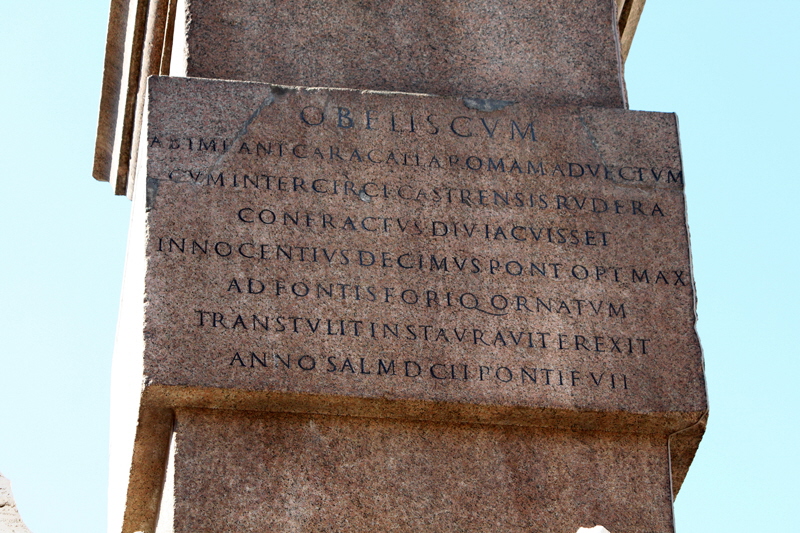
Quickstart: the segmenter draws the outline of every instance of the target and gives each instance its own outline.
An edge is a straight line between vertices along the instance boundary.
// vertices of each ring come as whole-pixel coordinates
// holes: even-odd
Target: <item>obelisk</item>
[[[643,2],[553,0],[533,2],[283,1],[113,1],[94,174],[134,201],[113,374],[110,531],[456,531],[561,532],[601,526],[611,532],[673,532],[672,503],[701,439],[708,413],[702,356],[695,328],[695,303],[677,122],[674,114],[628,111],[622,66]]]

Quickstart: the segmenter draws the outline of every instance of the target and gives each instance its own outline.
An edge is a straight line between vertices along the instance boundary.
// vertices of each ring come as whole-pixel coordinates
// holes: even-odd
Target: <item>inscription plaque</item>
[[[701,356],[695,329],[694,299],[676,118],[671,114],[592,108],[542,108],[514,102],[344,90],[287,88],[254,83],[151,77],[149,88],[146,151],[147,258],[144,362],[147,388],[179,390],[185,404],[218,393],[296,395],[369,401],[427,402],[559,411],[697,415],[706,408]]]

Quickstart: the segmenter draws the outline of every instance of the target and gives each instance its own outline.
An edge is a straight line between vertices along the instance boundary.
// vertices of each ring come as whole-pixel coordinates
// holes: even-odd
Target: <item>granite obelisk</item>
[[[110,530],[117,531],[519,531],[562,532],[601,525],[611,532],[673,532],[672,504],[704,431],[707,408],[702,356],[695,326],[695,300],[685,208],[684,177],[675,115],[627,110],[623,63],[643,2],[555,0],[536,2],[333,1],[113,1],[94,174],[134,201],[114,371]]]

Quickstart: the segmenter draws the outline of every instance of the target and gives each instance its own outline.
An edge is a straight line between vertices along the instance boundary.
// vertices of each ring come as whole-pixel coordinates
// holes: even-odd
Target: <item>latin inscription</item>
[[[431,379],[441,381],[449,380],[466,382],[471,381],[504,384],[516,382],[522,385],[548,387],[592,387],[623,391],[628,391],[628,375],[602,372],[516,366],[515,367],[445,363],[437,363],[426,365],[415,360],[386,358],[369,359],[362,357],[344,357],[330,356],[322,358],[306,355],[256,353],[252,352],[235,352],[230,362],[230,366],[252,368],[283,372],[297,371],[347,375],[372,376],[385,379]]]
[[[692,306],[692,281],[686,254],[671,251],[687,243],[682,201],[683,173],[672,161],[643,154],[640,160],[606,158],[581,144],[560,146],[564,134],[551,119],[542,125],[535,116],[421,109],[409,112],[388,108],[299,101],[281,116],[226,135],[213,131],[177,131],[167,127],[151,129],[148,140],[150,206],[151,214],[171,206],[163,224],[151,224],[148,252],[165,274],[181,272],[174,284],[192,296],[169,308],[169,326],[208,345],[201,358],[207,372],[243,373],[254,380],[367,379],[376,387],[398,383],[446,383],[453,387],[564,389],[576,394],[631,395],[649,386],[638,372],[644,363],[669,356],[661,330],[670,328],[672,301]],[[181,193],[200,197],[182,212]],[[171,205],[159,197],[166,186],[176,195]]]

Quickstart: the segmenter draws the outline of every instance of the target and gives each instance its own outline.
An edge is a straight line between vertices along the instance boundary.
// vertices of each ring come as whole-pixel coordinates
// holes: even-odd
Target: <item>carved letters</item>
[[[206,339],[205,372],[261,373],[254,380],[347,377],[381,384],[401,380],[462,383],[488,387],[563,387],[594,394],[633,394],[651,378],[639,374],[644,361],[666,357],[665,343],[654,322],[674,318],[664,303],[678,301],[691,310],[693,298],[682,197],[683,177],[678,158],[659,158],[646,151],[616,159],[603,156],[591,132],[565,128],[513,106],[490,114],[466,109],[399,111],[388,98],[368,101],[360,109],[330,100],[310,103],[299,98],[277,116],[254,120],[246,133],[156,128],[148,133],[149,181],[151,211],[174,210],[150,231],[148,253],[163,272],[180,272],[178,285],[193,296],[171,307],[171,328]],[[176,196],[168,202],[160,197],[168,185]],[[570,136],[586,135],[586,140],[561,142]]]

